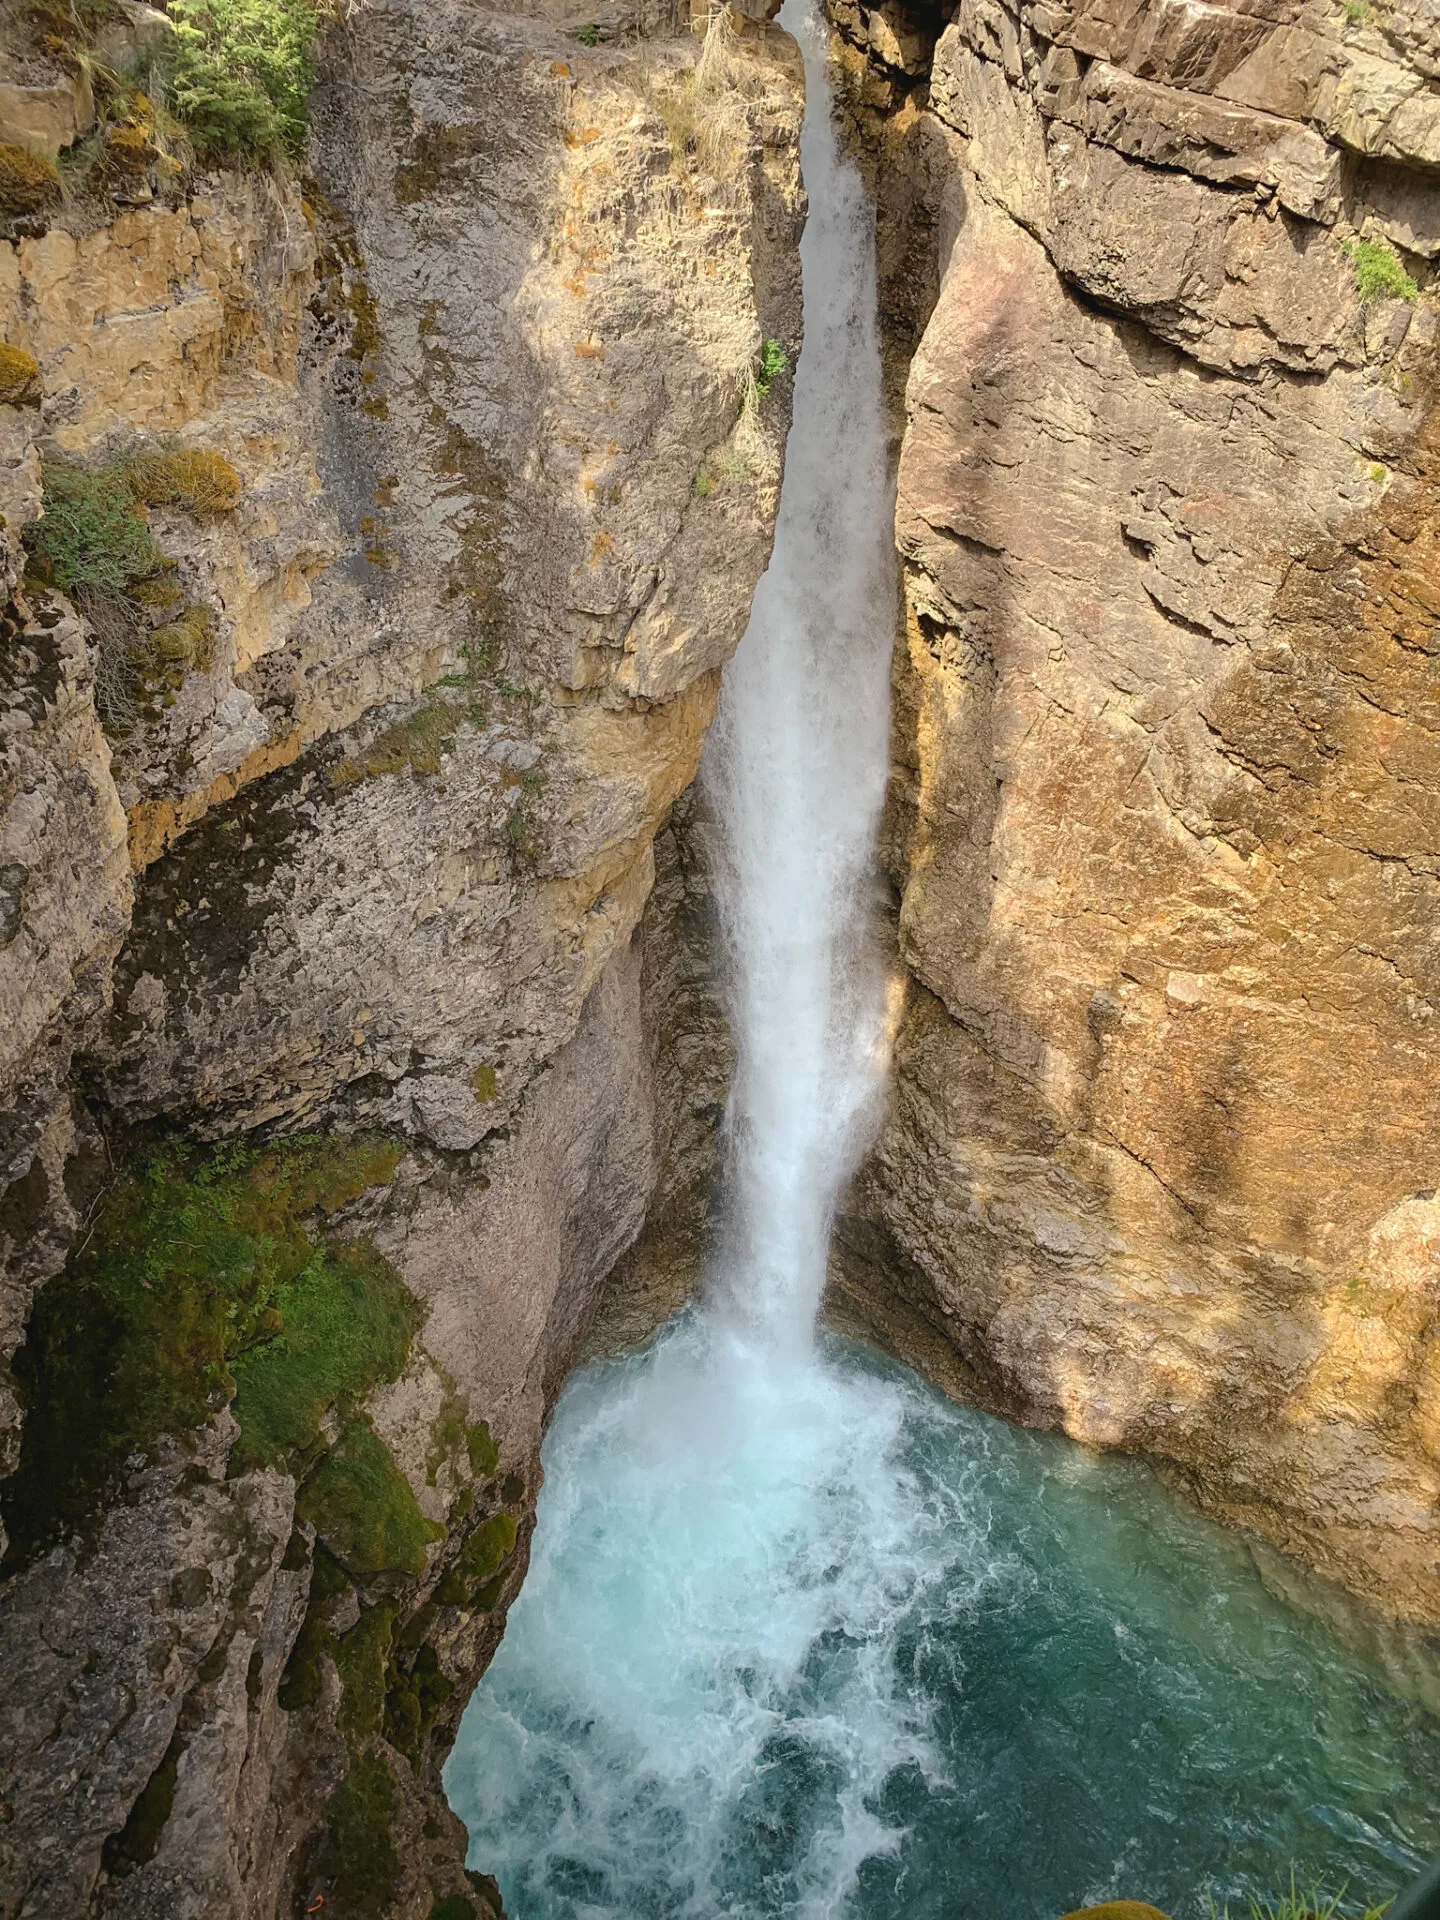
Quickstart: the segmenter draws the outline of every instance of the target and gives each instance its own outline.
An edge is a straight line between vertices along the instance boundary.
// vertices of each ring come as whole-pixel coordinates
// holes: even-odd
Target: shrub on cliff
[[[298,157],[306,137],[308,96],[313,83],[317,14],[311,0],[170,0],[169,13],[177,31],[169,83],[169,105],[186,129],[199,160],[216,164],[267,165]]]
[[[1383,242],[1366,239],[1354,239],[1342,243],[1353,268],[1356,289],[1362,308],[1380,299],[1415,300],[1419,291],[1418,285],[1405,270],[1394,250]]]

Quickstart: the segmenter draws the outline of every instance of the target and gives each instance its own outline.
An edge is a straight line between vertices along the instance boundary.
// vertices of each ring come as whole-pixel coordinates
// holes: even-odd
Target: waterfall
[[[866,946],[866,900],[888,762],[888,673],[895,618],[893,499],[887,468],[876,308],[873,210],[856,166],[841,155],[831,109],[824,18],[814,0],[791,0],[781,21],[797,34],[804,55],[807,99],[801,154],[810,207],[802,245],[805,330],[773,557],[756,593],[750,626],[729,669],[703,771],[704,786],[722,829],[717,890],[726,944],[736,1064],[726,1121],[728,1231],[717,1276],[717,1304],[762,1350],[792,1354],[810,1341],[821,1291],[835,1198],[863,1143],[884,1056],[883,983],[877,962]]]
[[[1143,1896],[1198,1917],[1218,1869],[1220,1903],[1280,1889],[1292,1862],[1379,1893],[1434,1844],[1440,1773],[1418,1721],[1265,1592],[1243,1546],[1175,1507],[1134,1462],[1094,1462],[1054,1437],[1020,1433],[947,1403],[904,1370],[814,1333],[836,1197],[871,1127],[887,1041],[880,968],[865,939],[874,836],[887,770],[887,669],[895,610],[870,207],[831,127],[824,21],[814,0],[788,0],[782,17],[804,48],[808,100],[802,150],[811,208],[803,244],[805,330],[774,554],[726,682],[703,776],[721,830],[718,883],[737,1064],[726,1120],[726,1225],[703,1305],[674,1321],[647,1351],[589,1368],[567,1384],[544,1447],[545,1476],[529,1572],[495,1661],[469,1705],[444,1778],[478,1869],[497,1874],[512,1920],[934,1920],[968,1914],[1037,1920],[1104,1898]]]

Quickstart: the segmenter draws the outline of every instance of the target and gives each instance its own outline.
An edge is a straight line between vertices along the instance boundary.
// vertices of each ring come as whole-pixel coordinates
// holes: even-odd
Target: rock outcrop
[[[984,1405],[1168,1463],[1205,1503],[1410,1618],[1440,1619],[1440,1278],[1436,1075],[1437,761],[1434,664],[1440,644],[1440,373],[1432,263],[1440,253],[1437,48],[1429,12],[1402,6],[963,0],[951,17],[841,5],[859,136],[880,159],[887,312],[897,359],[923,333],[907,378],[897,526],[906,584],[888,842],[909,991],[888,1121],[841,1224],[837,1287],[843,1309]],[[906,270],[907,248],[934,235],[935,277]]]
[[[0,1661],[11,1678],[0,1762],[0,1912],[271,1916],[325,1899],[325,1914],[474,1915],[496,1904],[442,1798],[438,1768],[525,1568],[544,1416],[594,1312],[600,1281],[642,1229],[660,1163],[655,1054],[642,995],[656,834],[693,776],[719,682],[770,549],[787,418],[788,377],[758,399],[751,375],[764,339],[798,350],[801,66],[789,36],[736,13],[703,38],[661,20],[382,0],[329,32],[313,112],[310,178],[167,172],[157,149],[110,203],[27,201],[0,250],[3,535],[12,599],[4,635],[0,951],[3,1510],[12,1533],[0,1593]],[[129,557],[120,573],[77,570],[65,529],[98,520]]]

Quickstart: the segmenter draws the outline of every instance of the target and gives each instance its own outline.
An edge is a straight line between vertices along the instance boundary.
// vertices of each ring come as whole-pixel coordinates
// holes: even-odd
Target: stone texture
[[[544,1417],[591,1318],[601,1281],[645,1223],[662,1133],[637,934],[654,874],[653,838],[694,773],[719,681],[769,552],[789,410],[788,376],[757,407],[747,385],[763,338],[799,347],[799,53],[756,4],[701,41],[627,12],[624,42],[582,45],[584,17],[390,0],[330,34],[314,113],[316,193],[226,174],[104,220],[70,213],[0,248],[0,333],[40,363],[42,405],[0,411],[7,564],[39,502],[39,456],[96,462],[149,437],[222,452],[244,482],[233,513],[150,512],[185,603],[207,609],[216,644],[156,709],[121,727],[93,686],[107,643],[100,610],[32,593],[6,738],[0,990],[26,1019],[4,1035],[13,1136],[0,1228],[10,1256],[5,1352],[21,1337],[30,1289],[55,1271],[97,1192],[153,1130],[216,1139],[382,1125],[406,1148],[395,1176],[324,1227],[368,1236],[394,1261],[427,1316],[407,1368],[365,1410],[436,1531],[423,1574],[365,1576],[312,1596],[313,1544],[285,1475],[220,1479],[229,1416],[135,1469],[134,1499],[104,1519],[92,1557],[68,1547],[13,1577],[0,1598],[0,1664],[23,1674],[11,1721],[3,1911],[259,1917],[305,1909],[323,1887],[326,1804],[359,1750],[389,1769],[399,1864],[386,1911],[417,1920],[450,1895],[499,1904],[462,1870],[464,1835],[444,1804],[438,1768],[524,1572]],[[313,1658],[304,1697],[279,1687],[298,1640],[341,1634],[385,1604],[452,1691],[413,1746],[341,1725],[342,1681],[328,1650]],[[163,1640],[142,1676],[140,1615],[195,1547],[211,1582],[203,1620]],[[456,1568],[467,1538],[492,1521],[515,1541],[482,1594]],[[123,1836],[147,1781],[169,1806],[137,1851]],[[482,1473],[453,1433],[485,1419],[500,1462]],[[71,1693],[90,1719],[70,1751],[55,1731]],[[206,1533],[255,1540],[244,1579]],[[20,1653],[51,1605],[65,1634]]]
[[[1390,44],[1306,6],[994,5],[965,2],[939,37],[929,87],[890,116],[935,117],[955,135],[948,172],[922,178],[944,279],[909,376],[897,515],[907,609],[896,669],[896,765],[887,832],[909,990],[889,1119],[840,1223],[834,1303],[962,1394],[1017,1417],[1167,1461],[1203,1501],[1405,1616],[1440,1619],[1440,1460],[1432,1431],[1439,1327],[1433,1251],[1436,792],[1430,664],[1437,641],[1437,310],[1430,296],[1359,307],[1342,244],[1355,231],[1400,233],[1429,188],[1417,134],[1387,134],[1392,173],[1346,156],[1379,140],[1339,128],[1336,99],[1420,100],[1431,81]],[[893,139],[858,89],[861,138]]]

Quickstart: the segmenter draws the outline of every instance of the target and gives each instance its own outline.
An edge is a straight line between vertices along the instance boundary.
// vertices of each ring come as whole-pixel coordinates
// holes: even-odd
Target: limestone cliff
[[[858,130],[879,171],[887,320],[904,403],[897,528],[905,586],[888,843],[908,990],[887,1125],[841,1224],[837,1306],[985,1405],[1171,1464],[1206,1503],[1409,1617],[1440,1619],[1440,1201],[1436,1073],[1440,422],[1434,261],[1440,254],[1440,47],[1433,10],[1385,0],[1341,8],[1305,0],[966,0],[942,13],[837,1]]]
[[[13,201],[0,259],[6,564],[0,836],[4,1513],[12,1534],[0,1597],[0,1912],[274,1916],[326,1895],[326,1914],[473,1915],[493,1896],[462,1873],[463,1836],[440,1795],[438,1767],[525,1567],[542,1422],[607,1272],[641,1228],[659,1157],[638,933],[659,826],[692,778],[719,681],[769,550],[787,417],[788,378],[758,396],[751,374],[764,339],[797,351],[800,65],[787,35],[735,13],[703,39],[657,14],[374,0],[326,33],[304,178],[177,166],[159,120],[95,119],[83,61],[13,54],[0,131],[32,151],[40,111],[61,115],[50,148],[102,141],[92,187]],[[112,580],[79,567],[66,538],[102,523],[130,557]],[[168,29],[134,4],[114,8],[132,37]]]

